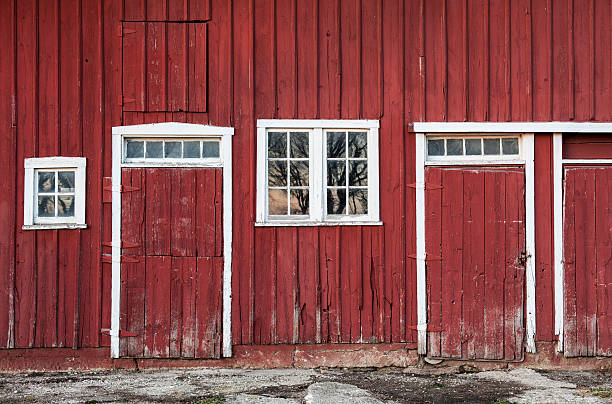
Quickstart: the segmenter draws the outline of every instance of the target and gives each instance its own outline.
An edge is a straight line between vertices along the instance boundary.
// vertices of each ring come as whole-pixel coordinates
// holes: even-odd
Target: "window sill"
[[[254,222],[255,227],[313,227],[346,226],[382,226],[384,222],[380,221],[332,221],[318,222],[294,221],[280,222]]]
[[[48,224],[41,224],[23,225],[22,228],[24,230],[49,230],[70,229],[83,229],[87,228],[87,224],[65,223],[50,223]]]

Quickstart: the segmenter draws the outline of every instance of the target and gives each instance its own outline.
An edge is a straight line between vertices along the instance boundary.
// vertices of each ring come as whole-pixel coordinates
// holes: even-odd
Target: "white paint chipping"
[[[554,296],[555,318],[555,332],[559,338],[557,349],[559,352],[563,351],[563,332],[564,304],[563,300],[564,288],[563,248],[563,194],[562,133],[555,133],[553,136],[553,221],[554,246]]]
[[[416,253],[417,259],[416,263],[417,271],[417,320],[418,342],[418,353],[424,355],[427,353],[427,337],[426,333],[427,323],[426,269],[425,264],[426,253],[425,248],[425,192],[424,188],[425,164],[425,135],[422,133],[417,133],[415,137],[416,147],[415,165],[416,179],[415,199],[416,207]]]
[[[525,265],[526,287],[526,352],[536,353],[535,337],[536,327],[536,311],[535,296],[536,292],[535,279],[535,198],[534,175],[534,133],[525,133],[522,137],[522,141],[525,172],[525,241],[526,255],[527,259]]]

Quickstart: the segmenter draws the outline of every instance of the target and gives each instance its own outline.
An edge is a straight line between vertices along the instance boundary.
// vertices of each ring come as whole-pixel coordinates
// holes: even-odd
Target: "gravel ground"
[[[505,371],[465,372],[460,369],[407,369],[274,369],[268,370],[212,369],[82,372],[0,374],[0,403],[182,403],[205,404],[256,403],[334,403],[338,404],[413,403],[504,403],[513,402],[536,403],[612,403],[612,375],[592,372],[539,371],[523,368]]]

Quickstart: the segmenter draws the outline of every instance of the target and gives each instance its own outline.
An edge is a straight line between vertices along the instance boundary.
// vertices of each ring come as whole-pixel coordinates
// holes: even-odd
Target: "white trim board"
[[[234,133],[234,129],[230,127],[221,127],[184,123],[167,122],[151,124],[114,127],[112,129],[112,269],[111,302],[111,358],[119,358],[120,305],[121,285],[121,187],[121,167],[135,167],[135,164],[123,163],[123,141],[125,137],[147,136],[152,137],[209,137],[221,139],[221,165],[216,163],[215,167],[223,166],[223,246],[224,260],[223,283],[223,300],[222,357],[232,357],[231,313],[232,243],[232,137]]]
[[[525,267],[526,295],[525,303],[526,307],[526,350],[531,353],[536,351],[535,340],[536,321],[535,304],[535,212],[534,187],[534,137],[533,132],[521,134],[523,159],[517,162],[525,165],[525,244],[527,260]],[[425,178],[426,134],[418,131],[415,135],[416,147],[415,165],[416,171],[416,243],[417,271],[417,306],[418,354],[427,354],[427,311],[426,268],[425,261],[426,257],[425,240],[426,233],[425,222]],[[508,164],[508,162],[501,160],[496,165]],[[462,133],[456,129],[447,131]],[[434,131],[440,132],[440,127]],[[483,161],[478,163],[483,166]]]
[[[528,133],[560,133],[564,132],[581,133],[612,133],[612,123],[604,122],[414,122],[413,125],[414,132],[421,133]]]
[[[558,340],[557,351],[563,351],[564,315],[564,279],[563,256],[563,180],[562,147],[562,133],[553,133],[553,229],[554,281],[555,332],[558,336]]]

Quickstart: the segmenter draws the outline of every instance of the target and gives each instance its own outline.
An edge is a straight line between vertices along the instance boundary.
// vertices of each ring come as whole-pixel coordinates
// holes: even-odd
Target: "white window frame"
[[[44,157],[42,158],[28,158],[24,160],[25,175],[24,178],[24,223],[22,229],[27,230],[62,229],[81,229],[87,227],[85,220],[86,180],[86,158],[82,157]],[[36,172],[45,170],[52,171],[61,171],[63,170],[75,172],[75,188],[74,195],[75,215],[71,217],[37,217],[36,213],[37,205],[37,179]]]
[[[379,144],[378,140],[379,124],[378,120],[307,120],[293,119],[289,120],[259,119],[257,123],[257,185],[256,218],[255,226],[322,226],[345,225],[381,225],[380,216],[379,185]],[[267,131],[297,131],[309,133],[309,182],[310,214],[306,216],[289,215],[285,216],[268,215],[267,154]],[[352,131],[367,131],[368,197],[368,215],[327,215],[326,200],[327,189],[325,180],[326,176],[326,131]]]

